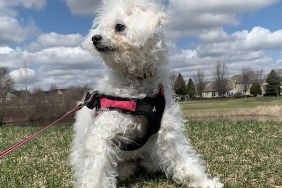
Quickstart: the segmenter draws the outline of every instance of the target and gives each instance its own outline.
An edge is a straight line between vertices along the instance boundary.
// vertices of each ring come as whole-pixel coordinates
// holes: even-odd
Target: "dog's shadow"
[[[167,178],[164,173],[158,172],[151,174],[153,173],[148,173],[147,171],[140,167],[133,177],[129,178],[128,180],[124,181],[119,180],[118,184],[118,188],[128,188],[135,187],[133,188],[146,187],[161,187],[157,184],[160,184],[160,182],[165,183],[163,182],[168,182]],[[177,187],[175,184],[173,187]],[[170,182],[169,182],[170,184],[172,183]]]

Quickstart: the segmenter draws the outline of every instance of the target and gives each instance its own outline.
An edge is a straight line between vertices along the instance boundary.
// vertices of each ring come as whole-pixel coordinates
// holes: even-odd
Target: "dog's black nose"
[[[94,35],[92,38],[93,43],[96,44],[101,40],[102,40],[102,36],[100,35]]]

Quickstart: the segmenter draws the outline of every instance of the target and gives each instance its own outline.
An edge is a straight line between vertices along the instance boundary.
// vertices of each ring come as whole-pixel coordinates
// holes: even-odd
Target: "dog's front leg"
[[[84,148],[85,148],[84,153],[82,159],[81,174],[77,180],[76,187],[81,188],[115,188],[117,182],[116,177],[118,176],[117,171],[117,154],[115,149],[111,143],[111,141],[102,137],[95,135],[88,134],[86,136],[86,140]],[[92,130],[97,133],[98,130]]]
[[[91,116],[91,111],[84,110],[78,114],[77,120],[75,124],[75,132],[72,150],[71,159],[75,175],[75,187],[80,188],[115,188],[116,186],[117,169],[118,157],[117,147],[112,143],[112,139],[114,135],[117,128],[117,121],[110,121],[111,118],[107,115],[101,114],[97,117]]]
[[[196,152],[193,148],[189,141],[184,134],[184,127],[185,123],[181,116],[180,108],[176,105],[169,108],[165,113],[162,122],[161,130],[159,131],[155,152],[154,152],[159,162],[160,167],[166,174],[166,175],[171,177],[178,183],[186,185],[197,188],[220,188],[224,186],[219,182],[218,178],[210,179],[206,173],[204,163]]]

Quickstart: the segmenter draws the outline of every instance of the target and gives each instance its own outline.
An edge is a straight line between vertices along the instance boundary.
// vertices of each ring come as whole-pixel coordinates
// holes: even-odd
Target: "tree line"
[[[90,90],[87,86],[81,87],[71,87],[64,89],[58,89],[55,85],[51,85],[49,91],[44,91],[40,89],[34,89],[31,93],[27,80],[25,83],[24,90],[20,91],[15,91],[14,86],[14,82],[12,78],[8,75],[8,69],[4,67],[0,67],[0,123],[23,121],[30,121],[45,120],[57,118],[62,116],[67,111],[74,107],[78,101],[80,101],[86,92]]]
[[[250,90],[250,94],[255,96],[262,95],[261,85],[265,82],[265,96],[281,96],[282,74],[282,69],[278,70],[271,70],[269,74],[265,76],[262,70],[254,70],[248,67],[241,70],[241,79],[240,83],[243,87],[241,95],[246,95],[247,91]],[[176,78],[173,82],[173,87],[175,94],[180,95],[185,95],[190,97],[188,98],[197,98],[195,97],[203,98],[203,93],[207,85],[208,80],[206,78],[204,71],[198,69],[196,73],[186,82],[180,72],[177,76],[171,76]],[[219,97],[224,97],[226,93],[232,89],[232,85],[230,85],[230,81],[228,69],[227,64],[222,62],[217,62],[212,73],[212,77],[210,81],[212,82],[213,89],[217,92]]]
[[[86,92],[90,90],[88,87],[72,87],[62,90],[60,90],[53,84],[48,91],[43,91],[40,89],[36,89],[32,92],[30,92],[30,80],[28,72],[23,72],[24,79],[24,90],[17,93],[14,89],[15,84],[6,67],[0,67],[0,123],[5,122],[8,117],[14,118],[14,116],[22,120],[31,121],[56,118],[64,113],[76,104]],[[282,70],[271,70],[266,79],[262,71],[256,71],[249,68],[243,68],[241,72],[243,88],[243,94],[247,92],[251,83],[250,93],[255,96],[262,95],[261,86],[264,81],[266,82],[265,95],[268,96],[280,96],[282,79]],[[172,75],[171,78],[175,94],[189,96],[189,98],[203,97],[203,92],[206,87],[207,79],[204,71],[198,69],[197,72],[186,82],[180,72],[177,76]],[[214,89],[218,92],[218,97],[223,97],[230,89],[228,68],[226,64],[218,61],[212,73],[212,80]],[[16,94],[16,98],[12,100],[6,100],[6,96],[10,93]],[[60,91],[63,93],[57,93]]]

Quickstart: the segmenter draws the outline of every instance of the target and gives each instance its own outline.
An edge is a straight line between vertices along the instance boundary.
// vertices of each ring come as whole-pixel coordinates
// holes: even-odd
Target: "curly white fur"
[[[118,177],[121,181],[133,175],[138,165],[134,161],[138,159],[139,163],[151,172],[162,170],[168,177],[172,177],[177,183],[193,187],[214,188],[223,187],[218,178],[210,179],[205,172],[204,164],[187,139],[184,134],[185,126],[185,121],[182,116],[180,108],[173,100],[171,87],[169,83],[167,64],[168,60],[166,45],[162,31],[167,19],[160,2],[151,0],[104,0],[88,36],[85,39],[84,45],[91,53],[100,55],[109,69],[109,75],[99,82],[98,90],[105,94],[124,97],[136,97],[140,98],[156,94],[160,83],[165,87],[166,106],[159,132],[151,137],[143,147],[134,151],[122,151],[115,143],[119,140],[126,139],[133,140],[136,136],[144,134],[148,125],[145,118],[122,113],[115,111],[97,111],[84,108],[78,112],[74,126],[74,138],[71,153],[71,163],[74,169],[76,182],[74,187],[85,188],[99,188],[116,187]],[[125,27],[117,30],[117,24],[121,24]],[[96,39],[91,38],[96,35]]]

